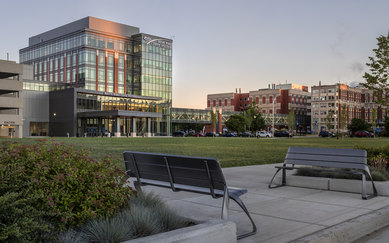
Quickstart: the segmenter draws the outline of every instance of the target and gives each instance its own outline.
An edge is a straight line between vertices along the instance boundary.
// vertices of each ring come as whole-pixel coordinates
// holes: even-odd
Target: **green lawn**
[[[157,137],[155,138],[53,138],[56,142],[61,143],[73,144],[91,149],[91,156],[98,159],[110,154],[122,161],[122,152],[126,150],[163,153],[218,158],[223,167],[237,166],[283,162],[286,153],[289,146],[325,147],[340,148],[354,148],[358,145],[372,147],[389,146],[389,138],[346,138],[337,140],[336,138],[302,137],[273,139],[241,138],[196,138],[192,137],[184,138],[165,138]],[[11,139],[23,143],[35,143],[36,139],[25,138],[23,139]],[[0,139],[0,141],[11,140],[9,139]],[[122,162],[120,165],[123,168]]]

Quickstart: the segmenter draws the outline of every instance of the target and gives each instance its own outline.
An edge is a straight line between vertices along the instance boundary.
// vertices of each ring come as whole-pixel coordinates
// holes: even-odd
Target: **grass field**
[[[53,138],[58,144],[62,142],[91,149],[91,156],[98,159],[110,154],[122,161],[122,152],[126,150],[175,154],[182,155],[207,157],[218,158],[223,167],[250,165],[273,163],[282,163],[289,146],[325,147],[340,148],[354,148],[359,145],[369,147],[374,147],[389,146],[389,138],[346,138],[337,140],[336,138],[302,137],[272,139],[242,138],[197,138],[193,137],[177,138],[166,137],[138,138]],[[21,139],[0,139],[0,141],[16,141],[29,144],[36,142],[37,139],[27,138]],[[123,162],[119,166],[123,168]]]

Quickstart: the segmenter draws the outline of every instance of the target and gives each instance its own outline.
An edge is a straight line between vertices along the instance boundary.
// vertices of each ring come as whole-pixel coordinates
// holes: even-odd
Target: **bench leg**
[[[362,177],[362,199],[366,200],[377,196],[377,192],[376,188],[374,184],[374,182],[370,174],[364,171],[361,173]],[[373,193],[372,195],[367,196],[366,189],[366,177],[365,173],[367,174],[370,179],[372,183]]]
[[[142,192],[141,185],[142,184],[138,181],[134,181],[134,185],[137,192]]]
[[[268,188],[272,189],[275,188],[281,187],[286,185],[286,170],[285,166],[278,168],[276,172],[272,178],[268,186]],[[281,185],[272,186],[273,182],[273,181],[275,178],[277,174],[281,169],[282,171],[282,181]]]
[[[251,222],[252,226],[252,231],[238,235],[237,238],[238,240],[243,238],[246,237],[256,234],[257,230],[257,228],[247,209],[243,202],[239,197],[234,195],[230,195],[231,199],[232,199],[241,207],[248,217]]]
[[[222,210],[221,217],[223,220],[227,220],[228,218],[229,199],[229,198],[228,194],[229,195],[228,189],[229,188],[225,187],[223,199]]]

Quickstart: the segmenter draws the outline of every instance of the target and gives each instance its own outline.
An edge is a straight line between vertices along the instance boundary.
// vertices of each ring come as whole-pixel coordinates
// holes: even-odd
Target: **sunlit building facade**
[[[158,106],[155,112],[161,115],[143,118],[150,119],[151,134],[158,135],[171,135],[171,129],[172,83],[172,40],[148,34],[140,33],[139,28],[91,17],[87,17],[71,23],[29,38],[29,46],[20,50],[20,63],[32,65],[33,69],[33,79],[52,84],[51,87],[71,88],[96,92],[106,96],[125,97],[136,97],[141,99],[144,95],[146,100],[158,98]],[[142,122],[139,117],[110,117],[100,117],[111,122],[110,127],[118,127],[117,118],[122,121],[130,119],[132,124]],[[77,116],[77,123],[82,124],[96,118],[90,117]],[[125,124],[121,124],[119,130],[122,135],[135,132],[125,129]],[[78,134],[86,132],[82,125],[78,125]],[[146,129],[134,133],[140,134],[150,130]],[[120,133],[116,129],[113,133]]]

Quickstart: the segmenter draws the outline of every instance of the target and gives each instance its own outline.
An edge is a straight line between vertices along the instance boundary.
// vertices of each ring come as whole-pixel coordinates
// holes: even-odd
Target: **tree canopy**
[[[327,130],[329,130],[333,128],[333,124],[334,112],[333,110],[329,110],[327,115],[326,118],[326,122]]]
[[[263,129],[266,127],[264,118],[263,118],[258,106],[257,105],[255,101],[248,107],[248,108],[244,113],[245,118],[246,116],[247,123],[247,127],[251,132],[255,132]]]
[[[365,120],[357,118],[353,118],[351,121],[350,125],[348,127],[349,129],[352,133],[353,135],[356,131],[360,131],[367,130],[369,127],[369,125]]]
[[[225,124],[228,129],[229,130],[235,132],[244,132],[246,131],[247,119],[242,115],[231,115],[229,119],[225,122]]]
[[[295,128],[296,121],[295,116],[294,109],[292,106],[288,115],[287,120],[289,130],[294,130]]]
[[[388,95],[389,93],[389,84],[388,80],[389,76],[389,31],[387,36],[380,35],[377,39],[377,43],[378,47],[372,51],[376,54],[374,57],[369,57],[370,62],[365,64],[369,67],[370,72],[365,72],[363,77],[366,81],[366,83],[361,83],[361,85],[373,91],[373,95],[376,99],[376,103],[386,107],[389,105]]]

